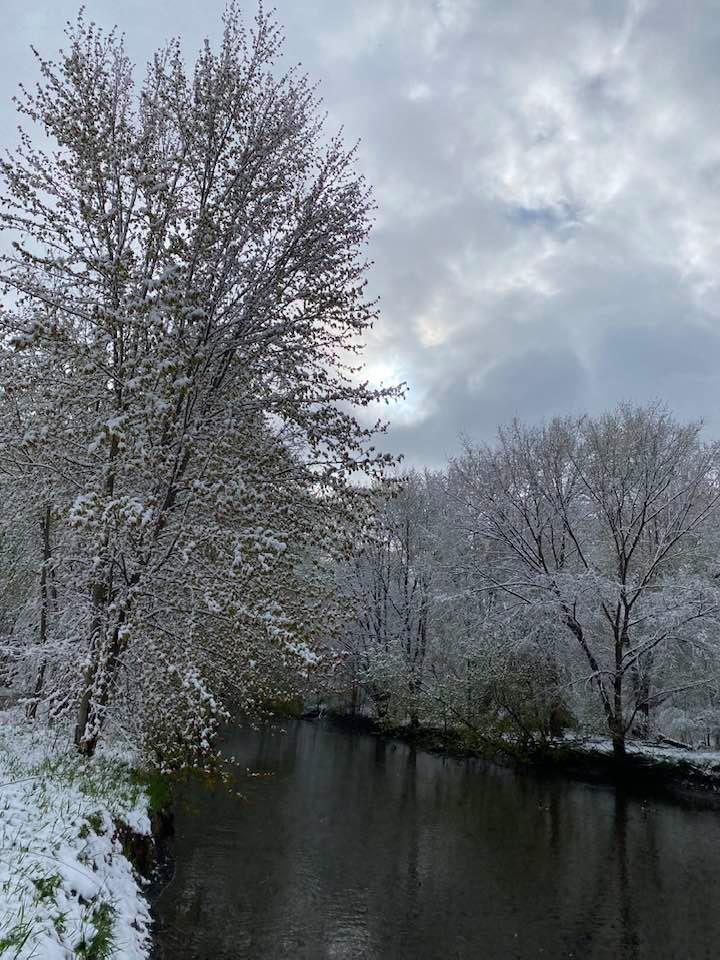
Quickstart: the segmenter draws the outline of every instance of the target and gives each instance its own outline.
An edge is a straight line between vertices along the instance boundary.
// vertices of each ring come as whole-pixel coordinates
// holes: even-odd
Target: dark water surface
[[[241,730],[228,734],[226,748],[241,768],[271,775],[240,778],[241,799],[223,787],[212,794],[195,787],[177,813],[176,874],[156,904],[161,955],[167,960],[381,960],[441,960],[512,958],[679,958],[720,958],[720,813],[653,800],[626,799],[609,788],[556,779],[546,780],[412,751],[409,747],[315,723],[291,722],[257,731]]]

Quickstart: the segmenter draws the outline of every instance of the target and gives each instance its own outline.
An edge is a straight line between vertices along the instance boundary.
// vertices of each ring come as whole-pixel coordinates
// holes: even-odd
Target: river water
[[[226,737],[225,750],[236,759],[240,776],[236,788],[192,788],[177,809],[176,873],[157,901],[158,955],[169,960],[483,960],[522,958],[626,958],[634,960],[720,958],[720,813],[662,801],[626,798],[610,788],[554,778],[549,780],[413,751],[403,744],[340,730],[328,724],[293,721],[259,730],[235,730]]]

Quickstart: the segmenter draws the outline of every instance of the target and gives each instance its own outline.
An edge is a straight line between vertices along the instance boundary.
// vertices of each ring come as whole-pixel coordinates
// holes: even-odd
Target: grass
[[[46,940],[79,960],[102,960],[146,956],[149,916],[138,886],[132,893],[133,875],[114,845],[114,826],[142,815],[145,808],[145,780],[134,777],[127,753],[110,751],[87,760],[77,755],[58,732],[27,724],[18,716],[18,721],[0,724],[0,787],[0,830],[0,957],[5,960],[41,960]],[[160,782],[152,784],[155,803],[164,797],[167,790]]]
[[[32,879],[32,883],[36,888],[38,892],[38,899],[41,901],[54,901],[56,892],[62,881],[61,877],[56,873],[46,877],[37,877]]]
[[[73,751],[70,750],[55,757],[47,758],[36,768],[35,772],[39,779],[75,787],[86,796],[99,801],[104,805],[130,807],[134,805],[142,791],[143,785],[136,777],[131,767],[127,764],[100,756],[96,757],[90,762],[81,758]]]
[[[16,950],[13,956],[18,956],[20,951],[28,941],[33,931],[33,926],[31,921],[21,921],[7,933],[0,936],[0,955],[4,955],[8,951],[13,948]]]
[[[172,792],[173,784],[170,776],[156,771],[144,770],[133,770],[130,775],[131,782],[138,790],[144,792],[148,801],[148,807],[150,814],[157,813],[169,809],[172,803],[173,796]]]
[[[109,903],[103,902],[93,910],[91,921],[94,931],[90,938],[85,937],[76,944],[74,949],[77,957],[86,960],[108,960],[113,955],[114,949],[113,931],[115,916],[115,910]]]
[[[63,942],[67,929],[68,914],[61,910],[56,898],[62,885],[62,877],[56,873],[30,876],[30,866],[19,871],[12,881],[6,881],[3,885],[5,892],[13,892],[14,888],[20,889],[27,878],[35,892],[31,899],[25,897],[13,927],[0,935],[0,957],[17,958],[34,935],[36,928],[35,920],[40,906],[47,913],[58,936]],[[73,956],[87,960],[107,960],[116,955],[113,935],[116,912],[112,904],[98,895],[87,903],[89,912],[81,937],[73,946]]]
[[[81,825],[78,835],[81,839],[86,839],[93,833],[100,836],[104,831],[102,814],[98,812],[87,815],[86,822]]]

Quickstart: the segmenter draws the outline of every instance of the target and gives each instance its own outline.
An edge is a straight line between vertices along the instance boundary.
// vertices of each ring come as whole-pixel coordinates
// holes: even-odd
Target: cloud
[[[438,464],[456,448],[460,430],[482,438],[514,414],[530,421],[563,410],[608,408],[620,399],[666,398],[684,417],[706,416],[710,434],[720,432],[716,398],[720,396],[720,287],[720,129],[715,121],[720,82],[716,61],[718,32],[715,4],[696,2],[691,17],[681,4],[634,0],[562,0],[542,4],[532,0],[314,0],[278,0],[278,15],[287,27],[288,55],[319,79],[331,126],[344,124],[347,139],[361,138],[359,164],[375,187],[379,207],[372,245],[371,291],[381,297],[382,315],[368,343],[370,372],[409,380],[410,389],[386,441],[416,463]],[[162,0],[92,1],[88,12],[104,24],[118,20],[140,62],[168,31],[182,34],[190,52],[219,20],[220,1],[198,6],[179,0],[168,25]],[[30,10],[18,0],[5,0],[10,28],[2,37],[0,130],[6,142],[15,123],[6,104],[16,77],[33,75],[30,58],[17,52],[31,40],[45,50],[57,47],[62,20],[74,14],[75,4],[38,0]]]

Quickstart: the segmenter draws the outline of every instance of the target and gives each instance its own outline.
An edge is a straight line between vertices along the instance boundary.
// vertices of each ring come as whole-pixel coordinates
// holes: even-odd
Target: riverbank
[[[68,956],[94,960],[145,960],[150,954],[150,916],[147,887],[130,860],[150,862],[153,844],[148,795],[133,776],[133,754],[120,744],[102,746],[94,758],[82,759],[70,745],[69,732],[63,727],[49,728],[41,722],[29,723],[20,709],[14,708],[0,712],[0,955],[17,960],[67,960]]]
[[[620,762],[613,756],[611,740],[595,736],[567,736],[551,741],[541,750],[523,753],[513,744],[479,737],[458,730],[403,726],[382,726],[371,718],[328,712],[322,716],[332,723],[351,731],[367,733],[389,740],[401,741],[428,753],[462,759],[475,759],[542,775],[560,775],[583,781],[620,785],[637,793],[662,793],[677,797],[696,794],[720,803],[720,751],[706,751],[642,741],[628,741],[626,758]],[[306,714],[305,719],[317,719],[311,714]]]

